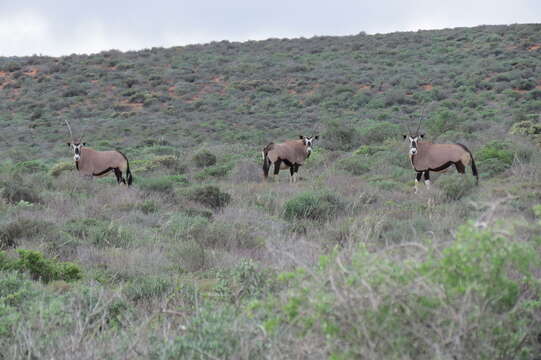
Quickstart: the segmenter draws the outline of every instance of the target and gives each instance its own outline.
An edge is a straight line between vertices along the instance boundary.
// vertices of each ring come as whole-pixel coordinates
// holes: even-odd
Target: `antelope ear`
[[[314,139],[318,140],[319,139],[319,135],[315,135],[317,136],[314,136]]]
[[[299,135],[299,139],[304,139],[304,136],[303,135]]]
[[[422,138],[424,138],[425,134],[423,133],[421,133],[420,136]]]

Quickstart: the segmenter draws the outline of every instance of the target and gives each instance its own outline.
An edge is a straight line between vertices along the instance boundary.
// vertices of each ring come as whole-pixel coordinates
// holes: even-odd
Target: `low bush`
[[[227,193],[220,190],[217,186],[209,185],[200,186],[189,189],[186,194],[189,199],[211,208],[216,209],[220,209],[226,206],[231,200],[231,195]]]
[[[502,141],[491,141],[483,146],[483,147],[476,152],[476,160],[481,175],[485,177],[496,175],[511,167],[514,158],[514,154],[509,143]]]
[[[140,188],[146,191],[152,191],[157,192],[168,193],[172,192],[175,186],[180,185],[187,185],[189,180],[183,175],[163,175],[165,176],[143,178],[139,179],[138,183]]]
[[[107,246],[124,248],[128,246],[133,242],[135,237],[132,231],[113,221],[108,221],[91,218],[83,218],[69,221],[64,227],[68,233],[79,241],[89,243],[98,246]]]
[[[334,217],[343,212],[346,205],[342,199],[333,193],[322,191],[323,192],[307,191],[295,196],[286,202],[283,208],[283,216],[286,220],[307,219],[318,221],[325,221]]]
[[[32,238],[38,236],[47,236],[54,231],[55,227],[52,223],[24,218],[21,218],[7,223],[0,226],[0,250],[17,246],[17,240],[23,238]]]
[[[57,177],[62,173],[66,171],[74,170],[75,166],[73,162],[69,162],[63,161],[57,163],[49,169],[49,174],[54,177]]]
[[[343,121],[335,120],[328,121],[325,126],[325,130],[321,137],[322,141],[321,146],[329,150],[336,150],[349,151],[358,146],[360,141],[357,130],[347,123]]]
[[[403,131],[399,125],[395,124],[385,121],[378,121],[380,122],[371,121],[360,129],[359,132],[360,137],[363,144],[379,144],[383,143],[385,139],[398,139]]]
[[[74,281],[81,279],[82,275],[81,269],[76,265],[70,262],[59,262],[55,260],[45,258],[41,252],[32,250],[16,250],[19,256],[17,260],[9,259],[4,252],[0,252],[0,270],[14,270],[22,272],[28,272],[33,280],[40,280],[44,282],[49,282],[53,280]]]
[[[458,200],[471,193],[474,188],[475,190],[475,179],[470,172],[465,173],[464,175],[457,173],[448,174],[438,177],[437,185],[442,192],[446,200],[454,201]]]
[[[366,159],[362,156],[353,155],[349,157],[339,160],[336,164],[339,169],[342,169],[354,175],[359,176],[369,172],[371,167],[366,163]]]
[[[161,297],[173,288],[173,285],[170,279],[160,276],[153,276],[147,275],[136,278],[130,281],[123,290],[123,294],[130,300],[135,302],[146,301]]]
[[[0,181],[0,196],[5,199],[9,203],[16,204],[22,201],[30,203],[40,203],[41,199],[34,189],[35,188],[25,185],[18,177],[14,177],[14,178],[8,181]]]
[[[195,164],[197,167],[202,168],[214,165],[217,161],[217,157],[213,153],[208,150],[205,149],[198,152],[193,156],[192,160]]]

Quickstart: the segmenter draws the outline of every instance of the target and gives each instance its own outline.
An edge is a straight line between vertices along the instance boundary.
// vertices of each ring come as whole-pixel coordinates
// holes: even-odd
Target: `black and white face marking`
[[[86,144],[82,143],[69,143],[68,146],[69,144],[72,148],[74,153],[74,161],[76,161],[80,160],[81,156],[81,151],[82,147]]]
[[[417,144],[424,136],[424,134],[423,134],[412,137],[413,136],[404,136],[409,140],[410,144],[409,154],[412,156],[416,154],[417,152]]]
[[[307,146],[307,152],[310,153],[311,153],[313,144],[313,141],[318,139],[319,137],[318,135],[309,137],[306,137],[301,135],[300,138],[301,139],[303,140],[305,146]]]

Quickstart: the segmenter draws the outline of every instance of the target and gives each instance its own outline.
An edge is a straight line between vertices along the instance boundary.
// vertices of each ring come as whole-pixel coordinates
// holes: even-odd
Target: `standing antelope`
[[[310,155],[312,151],[313,141],[318,139],[319,135],[308,137],[300,135],[298,140],[290,140],[279,144],[272,143],[268,144],[262,151],[263,159],[263,172],[265,179],[268,178],[269,169],[272,164],[274,165],[274,174],[275,176],[279,174],[280,169],[290,169],[290,182],[296,182],[298,169]]]
[[[471,165],[472,172],[476,179],[476,186],[479,182],[478,173],[473,156],[469,149],[464,144],[436,144],[422,141],[424,134],[418,134],[419,127],[416,135],[404,135],[404,139],[408,139],[410,144],[409,149],[409,156],[413,169],[417,172],[415,180],[415,192],[417,192],[419,182],[424,174],[425,185],[430,189],[430,180],[429,171],[440,172],[446,171],[453,164],[459,173],[464,174],[466,166]]]
[[[69,123],[66,121],[72,140],[66,144],[73,149],[74,155],[74,159],[77,170],[84,175],[95,176],[97,177],[106,175],[113,171],[119,184],[122,183],[127,184],[128,186],[132,184],[133,179],[131,174],[127,157],[119,151],[114,150],[110,151],[99,151],[86,147],[86,143],[82,142],[80,138],[76,139],[73,136]],[[124,172],[126,177],[122,176]]]

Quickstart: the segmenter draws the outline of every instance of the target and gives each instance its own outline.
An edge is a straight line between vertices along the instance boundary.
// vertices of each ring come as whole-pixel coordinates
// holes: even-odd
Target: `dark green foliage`
[[[381,144],[386,139],[396,139],[400,136],[403,131],[399,125],[394,124],[384,121],[378,122],[371,122],[365,125],[359,130],[359,134],[361,139],[362,144]]]
[[[491,176],[496,175],[506,170],[513,164],[514,154],[509,143],[502,141],[493,141],[488,143],[476,152],[476,157],[477,165],[482,176]]]
[[[19,256],[17,260],[9,260],[6,256],[4,252],[0,252],[0,270],[15,270],[29,273],[34,280],[40,280],[47,283],[53,280],[75,281],[82,278],[82,273],[80,268],[76,265],[70,262],[59,262],[55,260],[45,258],[39,251],[20,249],[22,250],[16,250]]]
[[[359,145],[359,139],[357,131],[353,127],[342,121],[336,120],[332,120],[326,123],[325,131],[322,135],[322,147],[331,150],[339,150],[348,151],[354,148]]]
[[[337,162],[337,167],[346,171],[354,175],[359,176],[364,174],[370,171],[370,168],[365,157],[357,155],[355,155],[342,159]]]
[[[346,203],[338,196],[329,192],[321,192],[307,191],[297,195],[286,202],[283,209],[283,217],[288,220],[303,219],[308,219],[318,221],[326,221],[336,216],[345,210]]]
[[[225,207],[231,200],[231,195],[225,192],[222,192],[219,187],[212,185],[206,185],[189,189],[187,193],[187,197],[191,200],[199,203],[211,208],[215,209],[219,209]]]
[[[215,155],[211,152],[208,150],[201,150],[195,154],[192,159],[196,166],[201,168],[210,166],[216,164],[217,159]]]

